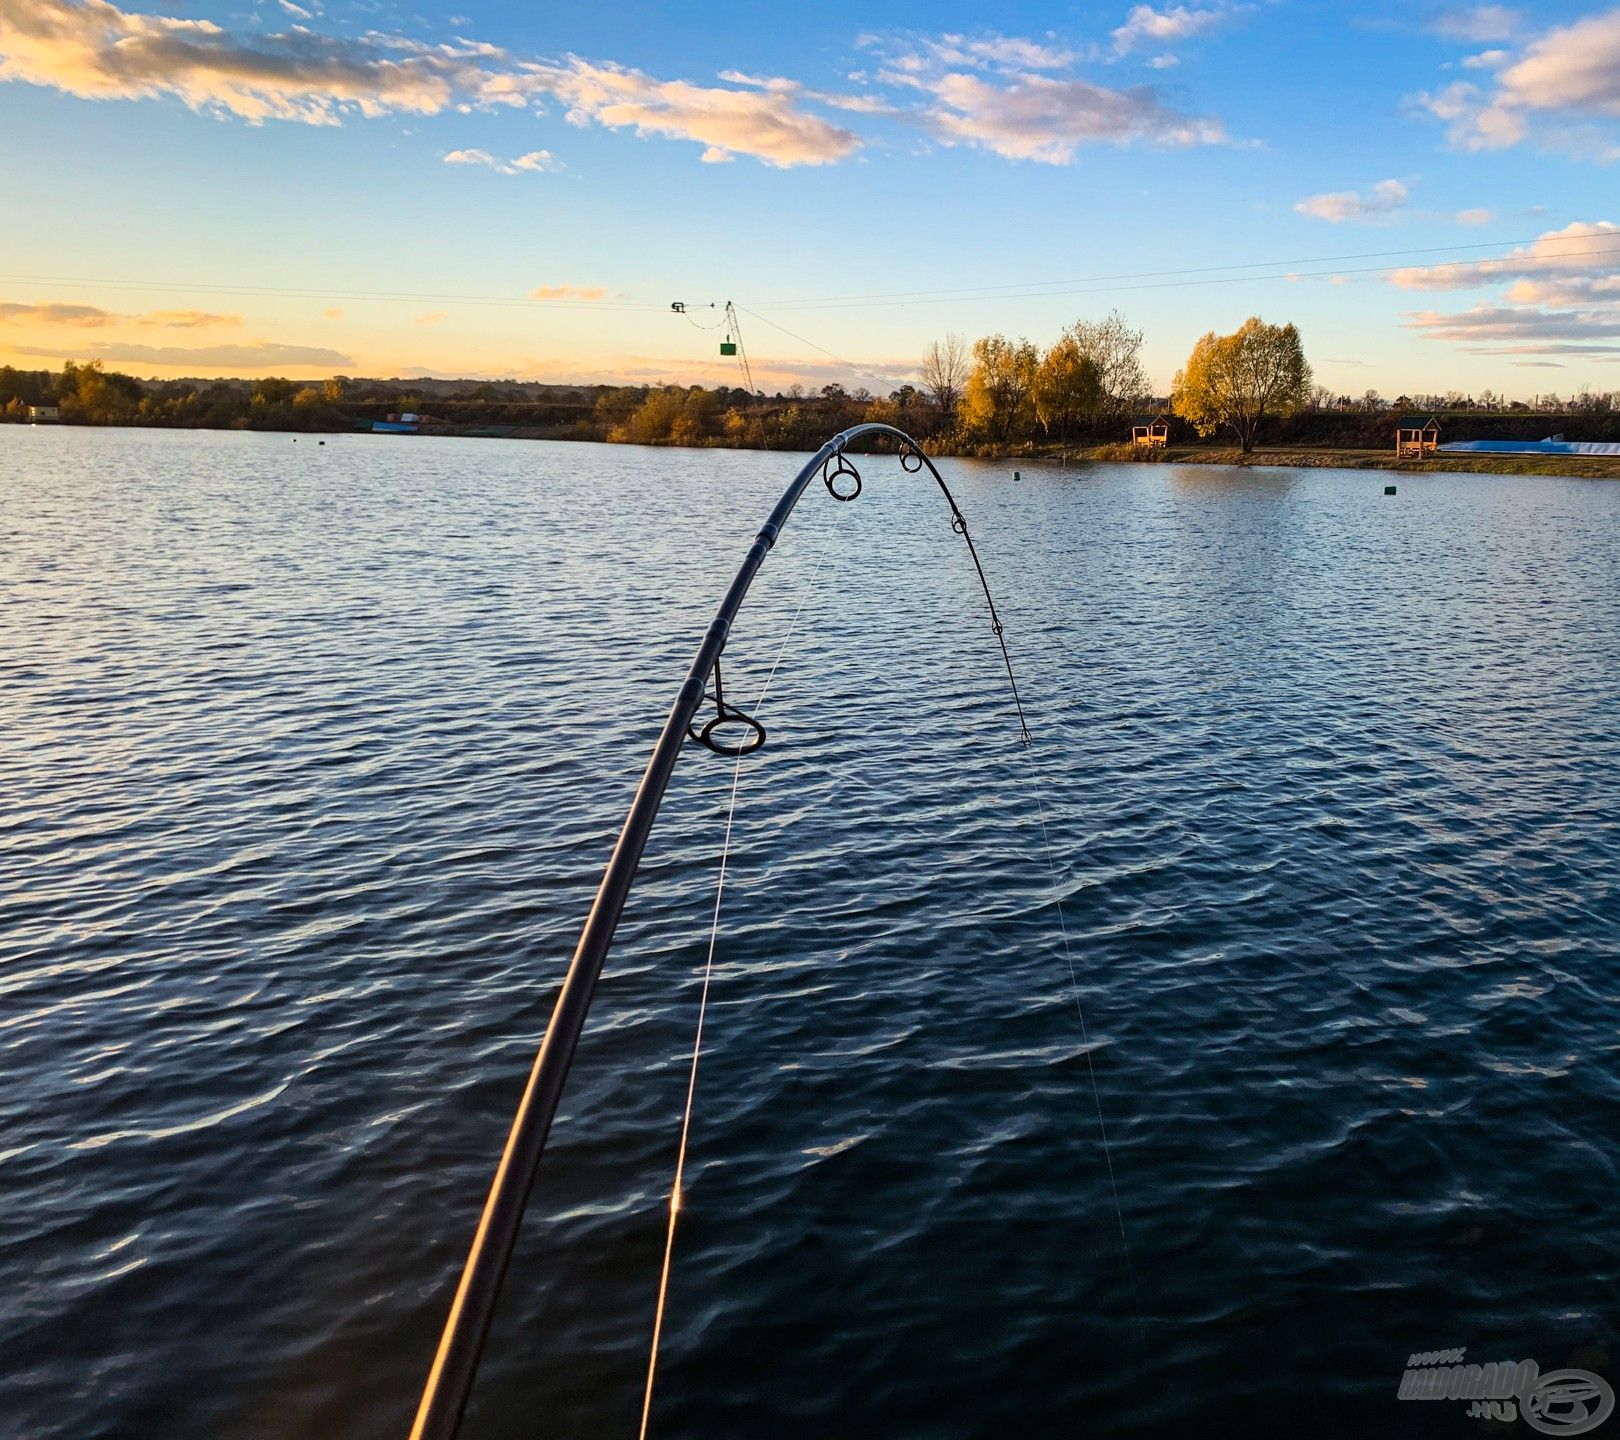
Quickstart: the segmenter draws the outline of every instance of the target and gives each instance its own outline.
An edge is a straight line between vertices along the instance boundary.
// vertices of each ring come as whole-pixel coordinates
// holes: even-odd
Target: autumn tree
[[[1103,399],[1102,376],[1096,364],[1070,335],[1065,334],[1044,356],[1036,373],[1033,392],[1035,414],[1044,430],[1066,444],[1082,426],[1094,422]]]
[[[1253,316],[1235,333],[1221,337],[1209,332],[1197,342],[1184,369],[1175,378],[1172,394],[1173,411],[1194,425],[1205,437],[1226,426],[1234,432],[1245,455],[1252,452],[1260,425],[1269,413],[1290,413],[1303,405],[1311,392],[1312,373],[1305,358],[1299,333],[1295,325],[1272,326]]]
[[[953,421],[971,369],[968,346],[963,336],[953,332],[927,346],[923,353],[919,374],[923,388],[931,397],[947,423]]]
[[[1147,376],[1140,357],[1144,333],[1130,327],[1121,313],[1114,309],[1105,319],[1098,321],[1078,321],[1065,331],[1065,337],[1096,370],[1100,389],[1096,417],[1106,422],[1117,422],[1129,416],[1148,393]]]
[[[130,376],[104,370],[100,361],[93,360],[81,365],[65,364],[58,385],[58,400],[65,418],[81,423],[114,425],[128,423],[137,415],[142,386]]]
[[[1027,420],[1041,357],[1029,340],[1011,341],[999,334],[978,339],[972,347],[973,367],[967,381],[962,402],[963,418],[968,428],[997,443],[1006,443]]]

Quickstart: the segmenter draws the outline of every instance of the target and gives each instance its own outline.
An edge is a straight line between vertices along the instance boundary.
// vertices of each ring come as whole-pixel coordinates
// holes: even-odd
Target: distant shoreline
[[[1237,448],[1214,445],[1182,445],[1150,450],[1142,446],[1133,454],[1129,445],[1106,445],[1072,452],[1069,459],[1096,462],[1370,470],[1398,473],[1444,473],[1563,476],[1573,478],[1620,479],[1620,457],[1463,454],[1439,454],[1424,460],[1398,459],[1390,450],[1369,450],[1328,447],[1257,447],[1253,453],[1244,456]]]
[[[1620,480],[1620,459],[1600,456],[1438,455],[1425,460],[1397,459],[1391,450],[1301,446],[1259,446],[1246,456],[1236,447],[1218,444],[1184,444],[1155,448],[1118,444],[1065,448],[1053,445],[1023,445],[997,448],[982,446],[957,447],[924,440],[924,448],[936,456],[991,461],[1010,465],[1075,466],[1099,463],[1260,468],[1341,469],[1416,474],[1434,473],[1544,476]],[[340,435],[406,444],[424,436],[378,435],[348,427],[317,430],[242,430],[236,427],[23,424],[17,428],[84,430],[182,430],[284,435],[309,440]],[[444,427],[427,432],[427,437],[534,440],[607,445],[629,444],[537,427],[513,427],[495,435],[487,428]],[[757,450],[761,453],[802,453],[731,444],[713,437],[693,446],[665,442],[637,448],[670,449]]]

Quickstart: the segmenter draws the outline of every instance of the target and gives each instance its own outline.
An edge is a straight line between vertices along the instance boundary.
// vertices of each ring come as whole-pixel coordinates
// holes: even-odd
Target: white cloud
[[[4,0],[0,5],[0,80],[23,81],[98,100],[174,97],[195,110],[234,115],[257,124],[271,119],[334,126],[351,114],[374,117],[397,112],[432,115],[454,108],[527,107],[552,96],[567,106],[570,120],[690,141],[778,166],[832,163],[860,148],[858,136],[804,109],[793,94],[730,89],[657,79],[638,70],[569,56],[556,63],[516,59],[495,46],[468,41],[434,45],[374,33],[353,40],[299,29],[283,34],[231,34],[212,22],[122,11],[107,0]]]
[[[1432,25],[1433,32],[1445,39],[1478,44],[1512,39],[1519,31],[1521,20],[1520,12],[1498,4],[1484,4],[1445,12]]]
[[[703,158],[710,161],[743,154],[780,168],[834,163],[853,153],[862,143],[856,134],[800,107],[796,94],[790,90],[726,89],[655,79],[639,71],[612,64],[598,64],[571,57],[564,66],[531,67],[542,77],[545,88],[567,106],[567,119],[578,126],[596,123],[612,128],[632,128],[639,134],[692,140],[707,146]]]
[[[1620,298],[1620,224],[1604,222],[1574,222],[1560,230],[1546,232],[1535,241],[1500,258],[1427,267],[1396,269],[1388,279],[1398,288],[1431,291],[1453,291],[1511,284],[1549,287],[1545,291],[1519,290],[1523,303],[1544,303],[1554,285],[1569,304],[1575,296]]]
[[[957,68],[1026,71],[1059,70],[1071,66],[1080,56],[1051,35],[1040,41],[1026,37],[1011,37],[991,32],[975,37],[949,33],[932,37],[915,35],[896,37],[866,33],[856,41],[860,47],[879,50],[892,56],[890,63],[900,69],[920,71],[932,68]]]
[[[1397,270],[1388,279],[1400,289],[1442,292],[1501,287],[1501,300],[1458,313],[1423,311],[1408,316],[1407,325],[1432,338],[1496,347],[1480,353],[1579,353],[1567,347],[1587,346],[1620,334],[1620,224],[1576,222],[1497,259]]]
[[[1180,5],[1159,10],[1148,4],[1138,4],[1131,9],[1124,24],[1112,32],[1114,55],[1123,56],[1144,45],[1161,47],[1194,38],[1219,26],[1237,12],[1234,8],[1224,5],[1200,8]]]
[[[1613,9],[1552,29],[1529,42],[1516,56],[1494,51],[1474,58],[1480,68],[1495,70],[1493,90],[1459,81],[1435,93],[1421,93],[1413,103],[1447,124],[1449,140],[1458,148],[1480,151],[1508,148],[1535,134],[1547,146],[1599,161],[1620,160],[1620,148],[1611,131],[1591,124],[1620,118],[1620,9]]]
[[[922,97],[910,112],[945,145],[971,145],[1008,158],[1067,165],[1085,145],[1143,143],[1176,146],[1229,143],[1218,119],[1188,115],[1168,105],[1153,86],[1115,88],[1044,69],[1005,65],[1031,43],[996,36],[993,63],[978,51],[965,57],[960,37],[947,36],[937,41],[888,42],[869,36],[862,43],[872,46],[900,43],[902,48],[885,53],[878,81]],[[1054,67],[1073,58],[1066,52],[1041,50],[1041,61]]]
[[[518,171],[534,173],[543,172],[551,173],[560,171],[566,168],[565,164],[559,160],[546,150],[537,150],[517,156],[511,162],[511,167]]]
[[[547,150],[536,151],[521,155],[509,161],[498,158],[487,150],[471,148],[449,151],[441,158],[445,164],[488,168],[505,175],[525,173],[557,172],[567,167]]]
[[[1547,110],[1565,109],[1584,110],[1610,117],[1620,117],[1620,8],[1552,31],[1531,43],[1520,61],[1501,74],[1506,102],[1529,108]]]
[[[1512,354],[1541,353],[1603,353],[1620,347],[1597,342],[1620,339],[1620,312],[1606,313],[1543,310],[1481,305],[1463,312],[1445,313],[1430,311],[1413,312],[1407,316],[1408,324],[1428,338],[1494,347],[1485,353]]]
[[[1487,208],[1480,207],[1460,210],[1454,216],[1455,223],[1465,226],[1481,226],[1491,223],[1494,218],[1494,212]]]
[[[98,100],[174,96],[193,109],[232,114],[256,123],[274,119],[335,125],[346,112],[374,116],[396,111],[434,115],[458,99],[479,103],[523,104],[524,96],[501,87],[467,47],[427,47],[375,36],[353,41],[299,31],[274,35],[231,35],[212,22],[124,12],[106,0],[6,0],[0,7],[0,79],[19,80]]]
[[[959,35],[944,35],[929,44],[935,59],[945,66],[991,67],[1012,70],[1056,70],[1072,64],[1077,57],[1072,51],[1055,44],[1023,38],[991,34],[973,40]]]
[[[793,80],[726,71],[717,85],[664,79],[624,65],[578,57],[528,59],[468,38],[435,44],[373,32],[356,38],[317,33],[300,25],[283,34],[232,33],[210,21],[124,11],[109,0],[0,0],[0,79],[47,86],[92,100],[173,98],[197,111],[246,119],[338,126],[352,117],[539,108],[556,101],[568,122],[690,142],[706,164],[746,157],[781,168],[833,164],[861,150],[863,138],[827,114],[891,115],[920,124],[946,145],[974,145],[1008,157],[1063,165],[1088,143],[1202,145],[1228,140],[1219,120],[1183,112],[1152,87],[1108,87],[1072,74],[1078,53],[1055,37],[949,33],[930,38],[863,41],[887,51],[881,91],[841,94],[811,89]],[[1135,6],[1114,42],[1129,50],[1140,37],[1159,46],[1201,33],[1244,7],[1211,0],[1200,6]],[[443,161],[511,175],[562,169],[549,150],[533,150],[510,159],[486,148],[462,148],[444,154]],[[321,13],[317,0],[285,0],[311,16]],[[1176,56],[1162,49],[1148,63],[1167,68]]]
[[[1070,164],[1080,146],[1098,143],[1126,144],[1137,142],[1181,146],[1224,143],[1228,138],[1218,120],[1188,116],[1166,106],[1149,86],[1114,90],[1085,81],[1028,74],[999,85],[976,76],[952,73],[938,78],[930,88],[934,102],[925,114],[935,134],[947,144],[970,143],[1005,157],[1054,164]]]
[[[887,101],[873,95],[857,95],[808,89],[799,83],[787,78],[770,76],[762,77],[735,70],[721,71],[718,78],[727,83],[761,90],[774,95],[802,98],[834,109],[863,114],[892,114],[893,106]]]
[[[1386,223],[1405,206],[1409,196],[1408,187],[1399,180],[1389,179],[1376,183],[1364,192],[1348,191],[1324,193],[1301,200],[1294,207],[1297,213],[1332,223]]]

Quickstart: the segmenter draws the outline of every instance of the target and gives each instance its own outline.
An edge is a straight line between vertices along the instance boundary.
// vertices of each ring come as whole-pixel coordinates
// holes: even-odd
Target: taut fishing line
[[[638,1437],[647,1440],[667,1307],[677,1226],[684,1195],[684,1179],[718,936],[743,760],[749,749],[740,749],[735,756],[724,825],[716,889],[702,975],[698,1009],[672,1183]],[[1032,787],[1068,976],[1069,990],[1076,1012],[1124,1265],[1132,1298],[1139,1347],[1145,1349],[1139,1293],[1108,1136],[1078,978],[1063,907],[1059,873],[1038,784]],[[841,518],[833,522],[752,711],[753,720],[757,721],[777,672],[841,528]],[[952,501],[953,530],[967,540],[978,573],[1016,701],[1019,697],[1000,620],[984,580],[984,572],[960,512]],[[1019,702],[1020,739],[1027,751],[1032,740]],[[837,498],[853,499],[859,492],[859,476],[853,493],[841,497],[829,478],[828,489]],[[913,735],[922,727],[920,720],[910,728]]]
[[[1131,1291],[1139,1349],[1146,1351],[1142,1319],[1140,1294],[1124,1221],[1114,1165],[1111,1153],[1081,995],[1062,902],[1062,888],[1038,783],[1030,787],[1035,803],[1053,889],[1053,900],[1058,919],[1062,948],[1067,965],[1071,994],[1080,1026],[1082,1045],[1093,1096],[1095,1114],[1105,1161],[1122,1254]]]
[[[762,724],[724,701],[719,665],[734,622],[753,582],[803,495],[818,476],[835,499],[853,502],[862,492],[861,476],[849,458],[852,444],[881,437],[898,444],[901,470],[914,475],[926,468],[948,504],[951,527],[968,548],[1007,673],[1008,687],[1025,745],[1030,739],[1001,621],[965,517],[933,462],[915,439],[893,425],[872,421],[851,426],[830,438],[804,463],[756,534],[708,627],[656,740],[580,934],[518,1105],[451,1303],[413,1424],[412,1440],[453,1440],[459,1430],[535,1178],[604,965],[671,776],[684,748],[694,741],[712,751],[738,758],[766,742]],[[685,1163],[725,877],[741,769],[734,771],[686,1104],[684,1111],[643,1415],[643,1434],[648,1423]],[[819,575],[820,560],[765,683],[769,687]],[[739,724],[752,736],[731,746],[714,737],[718,727]],[[698,710],[712,698],[716,715],[697,730]]]
[[[665,1246],[662,1260],[639,1432],[640,1440],[647,1438],[667,1301],[678,1215],[681,1207],[686,1160],[718,934],[743,758],[751,751],[739,750],[735,758],[723,835],[716,892],[701,984],[700,997],[674,1174],[669,1199]],[[806,606],[816,591],[816,582],[841,527],[843,512],[840,508],[832,525],[751,714],[757,719]]]
[[[1034,803],[1058,922],[1058,933],[1067,971],[1069,992],[1076,1012],[1101,1147],[1103,1154],[1122,1258],[1130,1291],[1138,1348],[1145,1353],[1146,1346],[1139,1286],[1123,1214],[1123,1210],[1089,1037],[1089,1029],[1078,981],[1078,972],[1067,927],[1062,896],[1062,883],[1052,844],[1038,774],[1026,766],[1022,775]],[[918,720],[899,735],[900,740],[914,739],[925,722]],[[1032,767],[1034,763],[1032,742],[1023,747]],[[835,780],[835,788],[845,783],[842,777]]]

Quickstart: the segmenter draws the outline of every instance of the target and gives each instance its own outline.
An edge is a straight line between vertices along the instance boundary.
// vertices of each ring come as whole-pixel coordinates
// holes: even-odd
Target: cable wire
[[[1331,265],[1349,261],[1569,242],[1597,238],[1592,235],[1568,236],[1551,235],[1529,239],[1371,251],[1329,256],[1302,257],[1155,271],[1129,272],[1042,282],[1014,282],[989,286],[949,287],[928,290],[877,292],[836,296],[757,301],[753,303],[780,308],[790,308],[808,304],[845,303],[951,295],[988,295],[1007,290],[1041,290],[1059,286],[1107,284],[1123,280],[1172,277],[1244,269],[1270,269],[1311,265]]]

